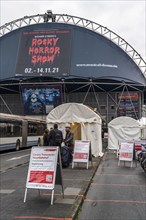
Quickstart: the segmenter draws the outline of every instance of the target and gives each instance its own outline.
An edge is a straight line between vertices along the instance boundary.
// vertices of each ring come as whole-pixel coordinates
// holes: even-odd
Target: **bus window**
[[[20,123],[18,124],[14,124],[13,131],[14,135],[17,136],[21,136],[22,134],[22,124]]]
[[[34,118],[30,118],[23,116],[12,115],[1,113],[0,114],[0,140],[1,138],[0,145],[0,151],[8,150],[13,149],[19,150],[21,148],[25,147],[34,146],[38,144],[38,140],[43,136],[44,131],[46,128],[46,124],[45,120],[39,120]],[[19,146],[18,144],[19,142]]]
[[[37,129],[38,135],[43,135],[44,132],[46,128],[46,124],[44,124],[40,123],[39,125],[38,123]]]
[[[0,123],[0,137],[5,137],[6,133],[6,124],[4,123]]]
[[[34,136],[43,135],[44,131],[46,128],[46,124],[44,123],[36,123],[38,124],[30,122],[29,121],[28,128],[28,136],[32,136],[33,135]]]
[[[12,123],[14,124],[6,122],[2,122],[1,124],[0,122],[0,137],[12,137],[21,136],[22,132],[22,127],[21,123]]]

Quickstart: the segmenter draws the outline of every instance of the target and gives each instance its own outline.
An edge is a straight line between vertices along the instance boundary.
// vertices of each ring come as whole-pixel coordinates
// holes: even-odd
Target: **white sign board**
[[[134,142],[130,141],[121,141],[119,151],[119,162],[122,161],[127,161],[131,162],[131,166],[132,166],[133,156],[134,146]]]
[[[26,187],[29,188],[48,189],[53,189],[54,187],[55,175],[56,171],[57,157],[58,155],[57,148],[50,148],[50,149],[47,147],[33,147],[31,153],[30,161],[29,166],[27,181]]]
[[[56,179],[57,165],[57,161],[58,161],[60,165],[59,168],[60,170],[61,168],[60,152],[58,151],[58,147],[40,147],[36,146],[38,147],[33,147],[32,146],[30,159],[28,173],[27,177],[26,188],[44,189],[54,190]],[[59,181],[62,186],[62,177],[61,170],[60,171],[58,170],[59,171],[59,175],[61,179],[61,180]],[[24,203],[26,199],[26,195],[27,191],[26,190],[24,201]],[[59,162],[58,159],[58,157],[59,158]]]
[[[93,161],[92,160],[91,148],[90,141],[85,141],[79,140],[81,141],[75,141],[74,150],[73,159],[72,168],[74,167],[74,163],[76,162],[80,162],[87,163],[87,167],[88,169],[88,164],[89,160]]]

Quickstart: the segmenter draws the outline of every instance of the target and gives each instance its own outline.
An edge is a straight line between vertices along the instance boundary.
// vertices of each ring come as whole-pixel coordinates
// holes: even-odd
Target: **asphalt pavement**
[[[92,182],[89,190],[87,194],[82,207],[78,216],[78,220],[93,220],[91,219],[98,220],[146,220],[146,175],[139,164],[136,168],[135,163],[131,169],[129,161],[125,163],[125,167],[123,162],[120,163],[120,166],[118,166],[118,160],[115,152],[111,151],[107,151],[104,156],[96,172]]]
[[[0,192],[0,213],[1,211],[0,219],[3,220],[23,219],[27,220],[32,219],[39,220],[43,219],[62,220],[71,220],[75,219],[82,220],[140,220],[146,220],[146,175],[139,165],[137,167],[133,165],[132,169],[127,161],[125,165],[121,162],[120,166],[118,166],[118,160],[115,153],[112,151],[106,151],[103,158],[93,158],[93,168],[90,163],[88,171],[85,164],[80,164],[73,169],[71,167],[63,169],[63,183],[65,196],[62,198],[62,189],[60,185],[55,185],[54,205],[51,205],[51,191],[47,190],[28,189],[26,203],[23,202],[27,176],[30,150],[26,150],[19,152],[15,152],[8,154],[1,155],[1,164],[0,183],[1,187]]]
[[[100,158],[93,158],[93,168],[89,162],[89,170],[86,169],[86,164],[80,164],[72,169],[71,164],[69,168],[63,169],[63,174],[64,198],[62,196],[62,189],[60,185],[55,185],[54,203],[55,204],[51,205],[51,190],[45,190],[29,189],[27,194],[26,203],[23,202],[27,176],[29,161],[29,151],[22,151],[9,154],[1,155],[1,165],[0,182],[1,186],[0,193],[0,218],[1,220],[32,219],[45,219],[68,220],[75,219],[78,213],[80,207],[83,201],[87,191],[92,181],[94,175],[100,162]]]
[[[11,169],[15,167],[19,166],[23,164],[28,163],[30,156],[31,149],[27,149],[19,151],[14,151],[0,154],[0,172],[3,172],[9,169]]]

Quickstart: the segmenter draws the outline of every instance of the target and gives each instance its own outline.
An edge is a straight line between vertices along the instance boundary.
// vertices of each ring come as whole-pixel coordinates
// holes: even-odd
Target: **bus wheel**
[[[20,149],[20,140],[18,139],[16,143],[16,151],[19,151]]]

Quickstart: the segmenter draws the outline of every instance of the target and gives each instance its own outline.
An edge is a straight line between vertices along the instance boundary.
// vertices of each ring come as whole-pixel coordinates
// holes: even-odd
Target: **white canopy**
[[[59,124],[59,129],[60,129],[64,132],[65,124],[68,123],[79,123],[81,127],[81,140],[90,140],[91,144],[92,154],[96,157],[102,154],[102,142],[101,131],[102,121],[100,116],[91,109],[85,105],[84,104],[74,103],[66,103],[60,105],[52,110],[47,116],[46,120],[48,124],[48,128],[52,127],[52,124],[56,123]]]
[[[136,140],[140,138],[141,134],[140,130],[140,126],[138,122],[134,119],[129,117],[124,116],[122,117],[118,117],[112,120],[108,125],[108,148],[111,149],[117,149],[118,147],[118,141],[123,140]]]

